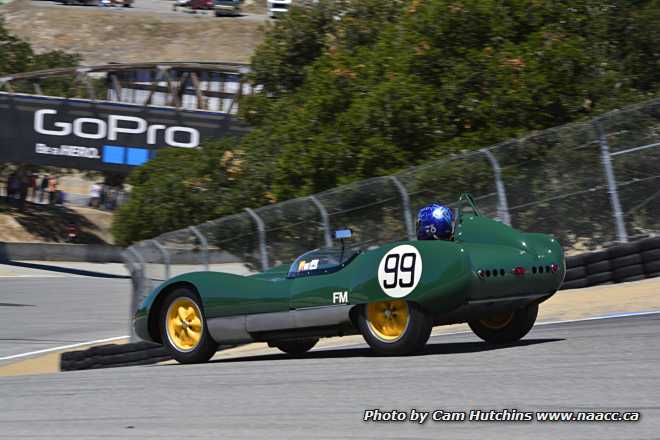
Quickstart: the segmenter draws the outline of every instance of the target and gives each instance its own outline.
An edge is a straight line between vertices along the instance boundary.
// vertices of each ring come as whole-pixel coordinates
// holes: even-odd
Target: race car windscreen
[[[358,251],[353,249],[344,249],[324,248],[310,251],[303,254],[296,259],[291,266],[288,275],[290,277],[295,277],[327,273],[333,272],[340,269],[343,265],[351,260],[354,256],[358,254]]]

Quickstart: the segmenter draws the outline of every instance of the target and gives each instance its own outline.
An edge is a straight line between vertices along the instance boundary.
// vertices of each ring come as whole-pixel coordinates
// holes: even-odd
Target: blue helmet
[[[417,238],[420,240],[439,240],[437,239],[447,240],[451,239],[453,232],[454,213],[451,209],[443,205],[434,203],[422,208],[418,213],[417,226]]]

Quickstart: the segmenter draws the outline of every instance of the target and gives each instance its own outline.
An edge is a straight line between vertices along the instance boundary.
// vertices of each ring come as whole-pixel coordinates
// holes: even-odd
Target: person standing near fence
[[[29,178],[31,197],[33,202],[37,202],[38,182],[38,175],[34,173],[30,173]]]
[[[44,195],[47,191],[48,187],[49,176],[47,175],[43,175],[40,184],[39,201],[38,199],[39,203],[43,203]]]
[[[94,208],[99,208],[99,204],[101,195],[102,188],[100,184],[95,182],[91,185],[89,196],[90,194],[90,206]]]
[[[58,180],[57,182],[57,177],[53,175],[49,177],[48,181],[48,185],[49,203],[51,205],[55,204],[56,200],[57,190]]]

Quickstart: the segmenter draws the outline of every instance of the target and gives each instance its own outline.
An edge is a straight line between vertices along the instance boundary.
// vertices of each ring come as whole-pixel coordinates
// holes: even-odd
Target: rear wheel
[[[534,304],[518,310],[505,312],[483,319],[469,321],[468,324],[474,333],[486,342],[494,344],[502,344],[511,343],[520,340],[530,331],[534,324],[538,313],[538,304]]]
[[[300,355],[305,353],[312,349],[316,344],[320,340],[317,338],[310,338],[308,339],[279,341],[271,343],[269,345],[277,348],[281,351],[288,354],[295,355]]]
[[[428,340],[432,327],[432,319],[417,304],[408,302],[404,300],[393,300],[374,303],[365,305],[361,313],[358,317],[358,326],[366,342],[378,353],[386,355],[404,355],[413,354],[422,350]]]
[[[181,363],[198,363],[208,361],[217,350],[217,344],[209,334],[198,295],[190,289],[183,287],[169,292],[164,299],[161,311],[161,333],[163,344],[167,347],[174,358]]]

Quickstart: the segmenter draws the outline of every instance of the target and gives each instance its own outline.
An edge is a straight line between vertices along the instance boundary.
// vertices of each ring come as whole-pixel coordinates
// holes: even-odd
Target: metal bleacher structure
[[[11,93],[28,93],[44,96],[44,83],[52,83],[57,80],[62,84],[67,98],[77,97],[94,101],[101,100],[150,106],[159,106],[193,110],[204,110],[235,114],[237,110],[238,99],[242,94],[251,92],[251,87],[243,80],[249,69],[248,65],[236,63],[192,62],[167,62],[157,63],[109,64],[105,65],[53,69],[12,75],[0,78],[0,92]]]

